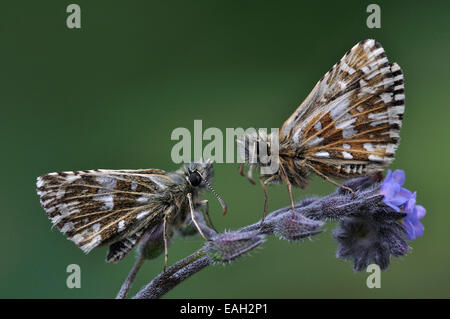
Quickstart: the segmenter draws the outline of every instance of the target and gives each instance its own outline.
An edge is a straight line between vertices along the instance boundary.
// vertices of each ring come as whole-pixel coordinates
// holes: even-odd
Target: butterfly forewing
[[[389,63],[381,45],[373,40],[365,40],[356,45],[320,80],[306,99],[284,124],[280,131],[280,143],[287,140],[297,149],[299,149],[309,164],[326,175],[338,177],[349,177],[368,174],[383,168],[392,161],[399,141],[399,135],[404,109],[404,88],[402,71],[397,64]]]
[[[43,207],[54,225],[71,240],[84,251],[88,252],[99,245],[116,242],[131,237],[121,245],[129,246],[136,243],[140,236],[138,231],[155,219],[160,219],[167,207],[162,200],[158,200],[164,190],[174,183],[165,171],[159,170],[148,169],[144,170],[95,170],[51,173],[37,178],[37,189]],[[110,250],[110,254],[118,253]]]

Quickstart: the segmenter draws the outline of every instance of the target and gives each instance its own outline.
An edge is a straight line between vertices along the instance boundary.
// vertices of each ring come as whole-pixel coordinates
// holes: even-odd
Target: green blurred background
[[[327,232],[296,245],[270,238],[258,251],[230,265],[209,267],[170,292],[166,298],[415,298],[450,297],[449,211],[444,204],[449,188],[449,104],[450,2],[377,1],[381,8],[381,29],[368,29],[366,8],[371,1],[148,1],[76,1],[81,7],[82,28],[78,30],[66,28],[67,1],[7,1],[0,3],[0,92],[2,157],[0,245],[2,254],[0,266],[0,298],[109,298],[115,296],[134,261],[134,253],[117,265],[104,263],[106,247],[86,255],[51,226],[35,192],[35,176],[54,171],[100,168],[157,168],[173,170],[180,166],[171,162],[170,151],[175,142],[169,139],[175,127],[193,128],[194,119],[202,119],[204,130],[208,127],[279,127],[327,70],[354,44],[365,38],[374,38],[383,44],[390,60],[400,64],[405,74],[407,102],[401,144],[392,167],[404,169],[407,175],[406,188],[418,191],[418,202],[427,208],[424,236],[414,241],[409,256],[392,260],[390,268],[382,274],[382,289],[367,289],[366,284],[367,273],[353,273],[351,263],[335,258],[336,245],[331,236],[334,223],[327,224]],[[237,164],[215,164],[215,187],[229,205],[229,213],[222,218],[217,202],[207,193],[214,222],[219,229],[233,229],[257,221],[264,205],[262,190],[238,175]],[[169,263],[188,255],[202,245],[201,237],[175,240],[170,248]],[[159,258],[145,264],[132,290],[133,294],[162,270],[163,260]],[[295,190],[296,199],[332,192],[333,186],[315,178],[307,191]],[[66,265],[80,264],[82,274],[81,289],[67,289],[66,284]],[[272,186],[270,190],[270,211],[289,204],[285,186]]]

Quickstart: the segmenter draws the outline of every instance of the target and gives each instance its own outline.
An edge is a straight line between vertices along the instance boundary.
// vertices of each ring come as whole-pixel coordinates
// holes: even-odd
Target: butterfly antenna
[[[205,182],[205,183],[210,190],[218,200],[221,205],[223,209],[223,215],[225,215],[227,211],[227,207],[225,202],[223,200],[216,192],[212,187],[206,179]]]

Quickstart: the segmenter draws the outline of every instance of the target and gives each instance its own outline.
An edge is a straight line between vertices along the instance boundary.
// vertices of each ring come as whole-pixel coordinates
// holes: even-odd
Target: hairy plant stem
[[[390,220],[401,218],[404,214],[393,212],[383,202],[383,195],[380,194],[378,180],[370,176],[348,181],[347,185],[351,186],[355,190],[354,194],[337,189],[335,192],[320,198],[315,197],[306,199],[294,205],[295,212],[293,215],[291,206],[279,209],[267,215],[264,223],[257,222],[234,231],[226,232],[218,234],[200,219],[199,226],[209,239],[199,250],[174,264],[161,273],[139,291],[133,298],[138,299],[158,299],[182,282],[195,274],[209,265],[218,263],[227,264],[263,243],[267,235],[276,235],[279,239],[293,241],[319,234],[324,231],[320,228],[326,220],[341,220],[346,217],[360,218],[358,216],[369,217],[388,224]],[[116,298],[125,298],[132,283],[144,260],[141,253]],[[147,242],[143,241],[144,246],[148,243],[150,236],[146,236]]]
[[[116,299],[125,299],[131,286],[138,272],[143,264],[145,260],[144,256],[140,255],[139,255],[128,276],[127,277],[120,290],[116,297]]]
[[[171,266],[164,272],[163,272],[156,277],[148,284],[137,293],[134,299],[155,299],[159,298],[165,294],[170,290],[186,279],[190,277],[210,264],[211,262],[203,248],[202,248]]]

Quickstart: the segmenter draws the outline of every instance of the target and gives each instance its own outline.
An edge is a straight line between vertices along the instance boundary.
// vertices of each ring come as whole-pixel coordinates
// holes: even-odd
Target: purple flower
[[[405,180],[405,174],[403,170],[397,170],[393,172],[389,169],[380,189],[380,193],[384,195],[384,203],[393,209],[398,212],[403,212],[407,214],[401,221],[407,237],[410,241],[423,235],[424,228],[420,221],[425,216],[426,212],[424,206],[416,205],[416,192],[413,193],[407,189],[403,188],[402,186]]]
[[[413,240],[418,237],[422,236],[424,231],[424,227],[420,221],[425,215],[426,211],[424,207],[420,205],[415,205],[416,201],[416,191],[410,198],[406,204],[404,209],[407,215],[402,221],[404,227],[406,231],[406,235],[409,240]]]
[[[386,176],[381,186],[380,191],[384,196],[383,200],[385,204],[394,209],[395,211],[399,212],[401,211],[400,207],[408,201],[412,194],[409,190],[401,187],[405,180],[405,174],[403,170],[397,170],[392,173],[389,169]]]
[[[376,198],[376,202],[368,202],[356,210],[352,209],[340,219],[339,227],[332,233],[338,244],[337,257],[354,261],[354,271],[363,271],[370,263],[377,263],[383,271],[389,267],[391,256],[397,257],[406,255],[409,248],[406,239],[412,240],[423,235],[424,228],[420,221],[424,216],[426,212],[422,206],[416,204],[416,192],[413,193],[407,189],[402,187],[405,181],[405,173],[401,170],[392,171],[388,170],[386,177],[382,183],[372,188],[368,187],[358,191],[362,198]],[[365,183],[363,179],[349,181],[358,187],[361,182]]]

